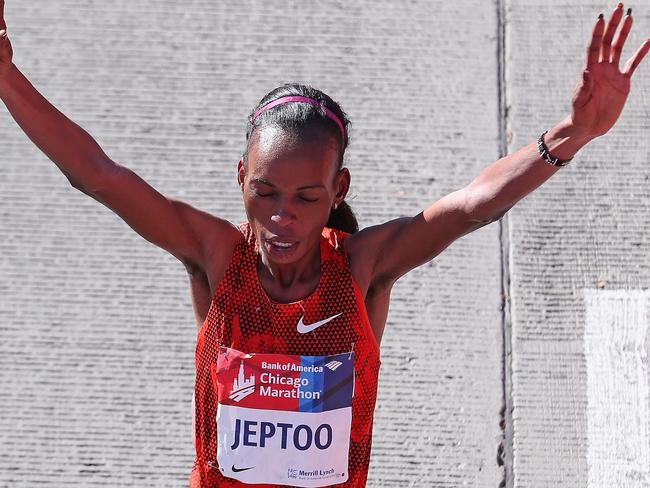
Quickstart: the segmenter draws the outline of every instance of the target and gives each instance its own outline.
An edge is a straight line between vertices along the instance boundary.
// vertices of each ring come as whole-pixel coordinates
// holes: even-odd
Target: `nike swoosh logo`
[[[304,316],[300,318],[300,319],[297,325],[297,331],[303,334],[308,333],[327,323],[343,314],[341,313],[338,314],[323,320],[310,324],[304,324],[303,320]]]
[[[253,467],[241,468],[236,468],[234,464],[232,466],[232,471],[235,472],[240,472],[245,471],[251,469],[253,469]]]

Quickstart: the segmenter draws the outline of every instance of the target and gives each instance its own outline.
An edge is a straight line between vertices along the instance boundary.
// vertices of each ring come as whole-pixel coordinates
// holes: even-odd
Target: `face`
[[[338,151],[335,143],[330,140],[316,139],[301,141],[294,135],[276,127],[257,128],[249,142],[247,166],[240,160],[238,167],[238,181],[242,190],[246,214],[265,258],[277,264],[295,263],[311,253],[319,245],[322,229],[326,224],[333,205],[343,200],[349,187],[349,173],[346,168],[338,170]]]

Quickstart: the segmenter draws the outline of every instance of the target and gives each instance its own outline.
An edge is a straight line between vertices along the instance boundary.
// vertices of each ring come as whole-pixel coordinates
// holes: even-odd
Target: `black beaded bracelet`
[[[537,143],[540,154],[543,159],[549,164],[560,167],[568,165],[573,158],[566,160],[562,160],[555,158],[551,155],[547,146],[545,145],[543,137],[549,131],[544,131],[539,137]]]

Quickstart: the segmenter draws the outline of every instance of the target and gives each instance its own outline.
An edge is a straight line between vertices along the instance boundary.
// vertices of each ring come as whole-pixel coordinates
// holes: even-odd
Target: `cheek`
[[[247,215],[251,218],[263,221],[269,218],[273,210],[271,202],[267,199],[257,198],[249,194],[245,193],[244,198],[244,204]]]
[[[317,204],[309,207],[309,213],[304,215],[302,219],[304,223],[304,227],[309,229],[309,232],[313,231],[315,233],[320,235],[320,233],[327,223],[328,219],[329,219],[330,209],[329,205],[325,204]]]

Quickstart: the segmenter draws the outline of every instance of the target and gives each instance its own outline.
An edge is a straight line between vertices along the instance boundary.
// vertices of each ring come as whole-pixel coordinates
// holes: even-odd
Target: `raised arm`
[[[523,148],[489,165],[466,187],[444,197],[415,217],[400,219],[362,231],[356,240],[364,243],[366,259],[373,261],[367,282],[389,285],[410,270],[432,259],[459,237],[501,218],[510,208],[557,172],[559,168],[546,162],[541,156],[536,141]],[[593,139],[608,132],[620,115],[630,90],[630,81],[634,72],[650,49],[650,39],[645,41],[620,71],[619,64],[622,49],[632,25],[631,10],[623,16],[623,5],[619,4],[606,24],[601,13],[596,23],[588,49],[582,77],[573,93],[571,114],[547,132],[543,140],[553,157],[563,160],[572,158],[576,152]],[[613,38],[622,20],[622,27]]]
[[[179,200],[167,198],[158,192],[131,170],[111,160],[89,134],[50,104],[31,84],[12,62],[12,47],[8,38],[4,14],[4,0],[0,0],[0,97],[15,120],[27,135],[58,167],[73,186],[111,209],[144,238],[174,255],[190,270],[207,270],[215,251],[222,251],[226,260],[230,248],[238,236],[236,229],[228,223]]]

